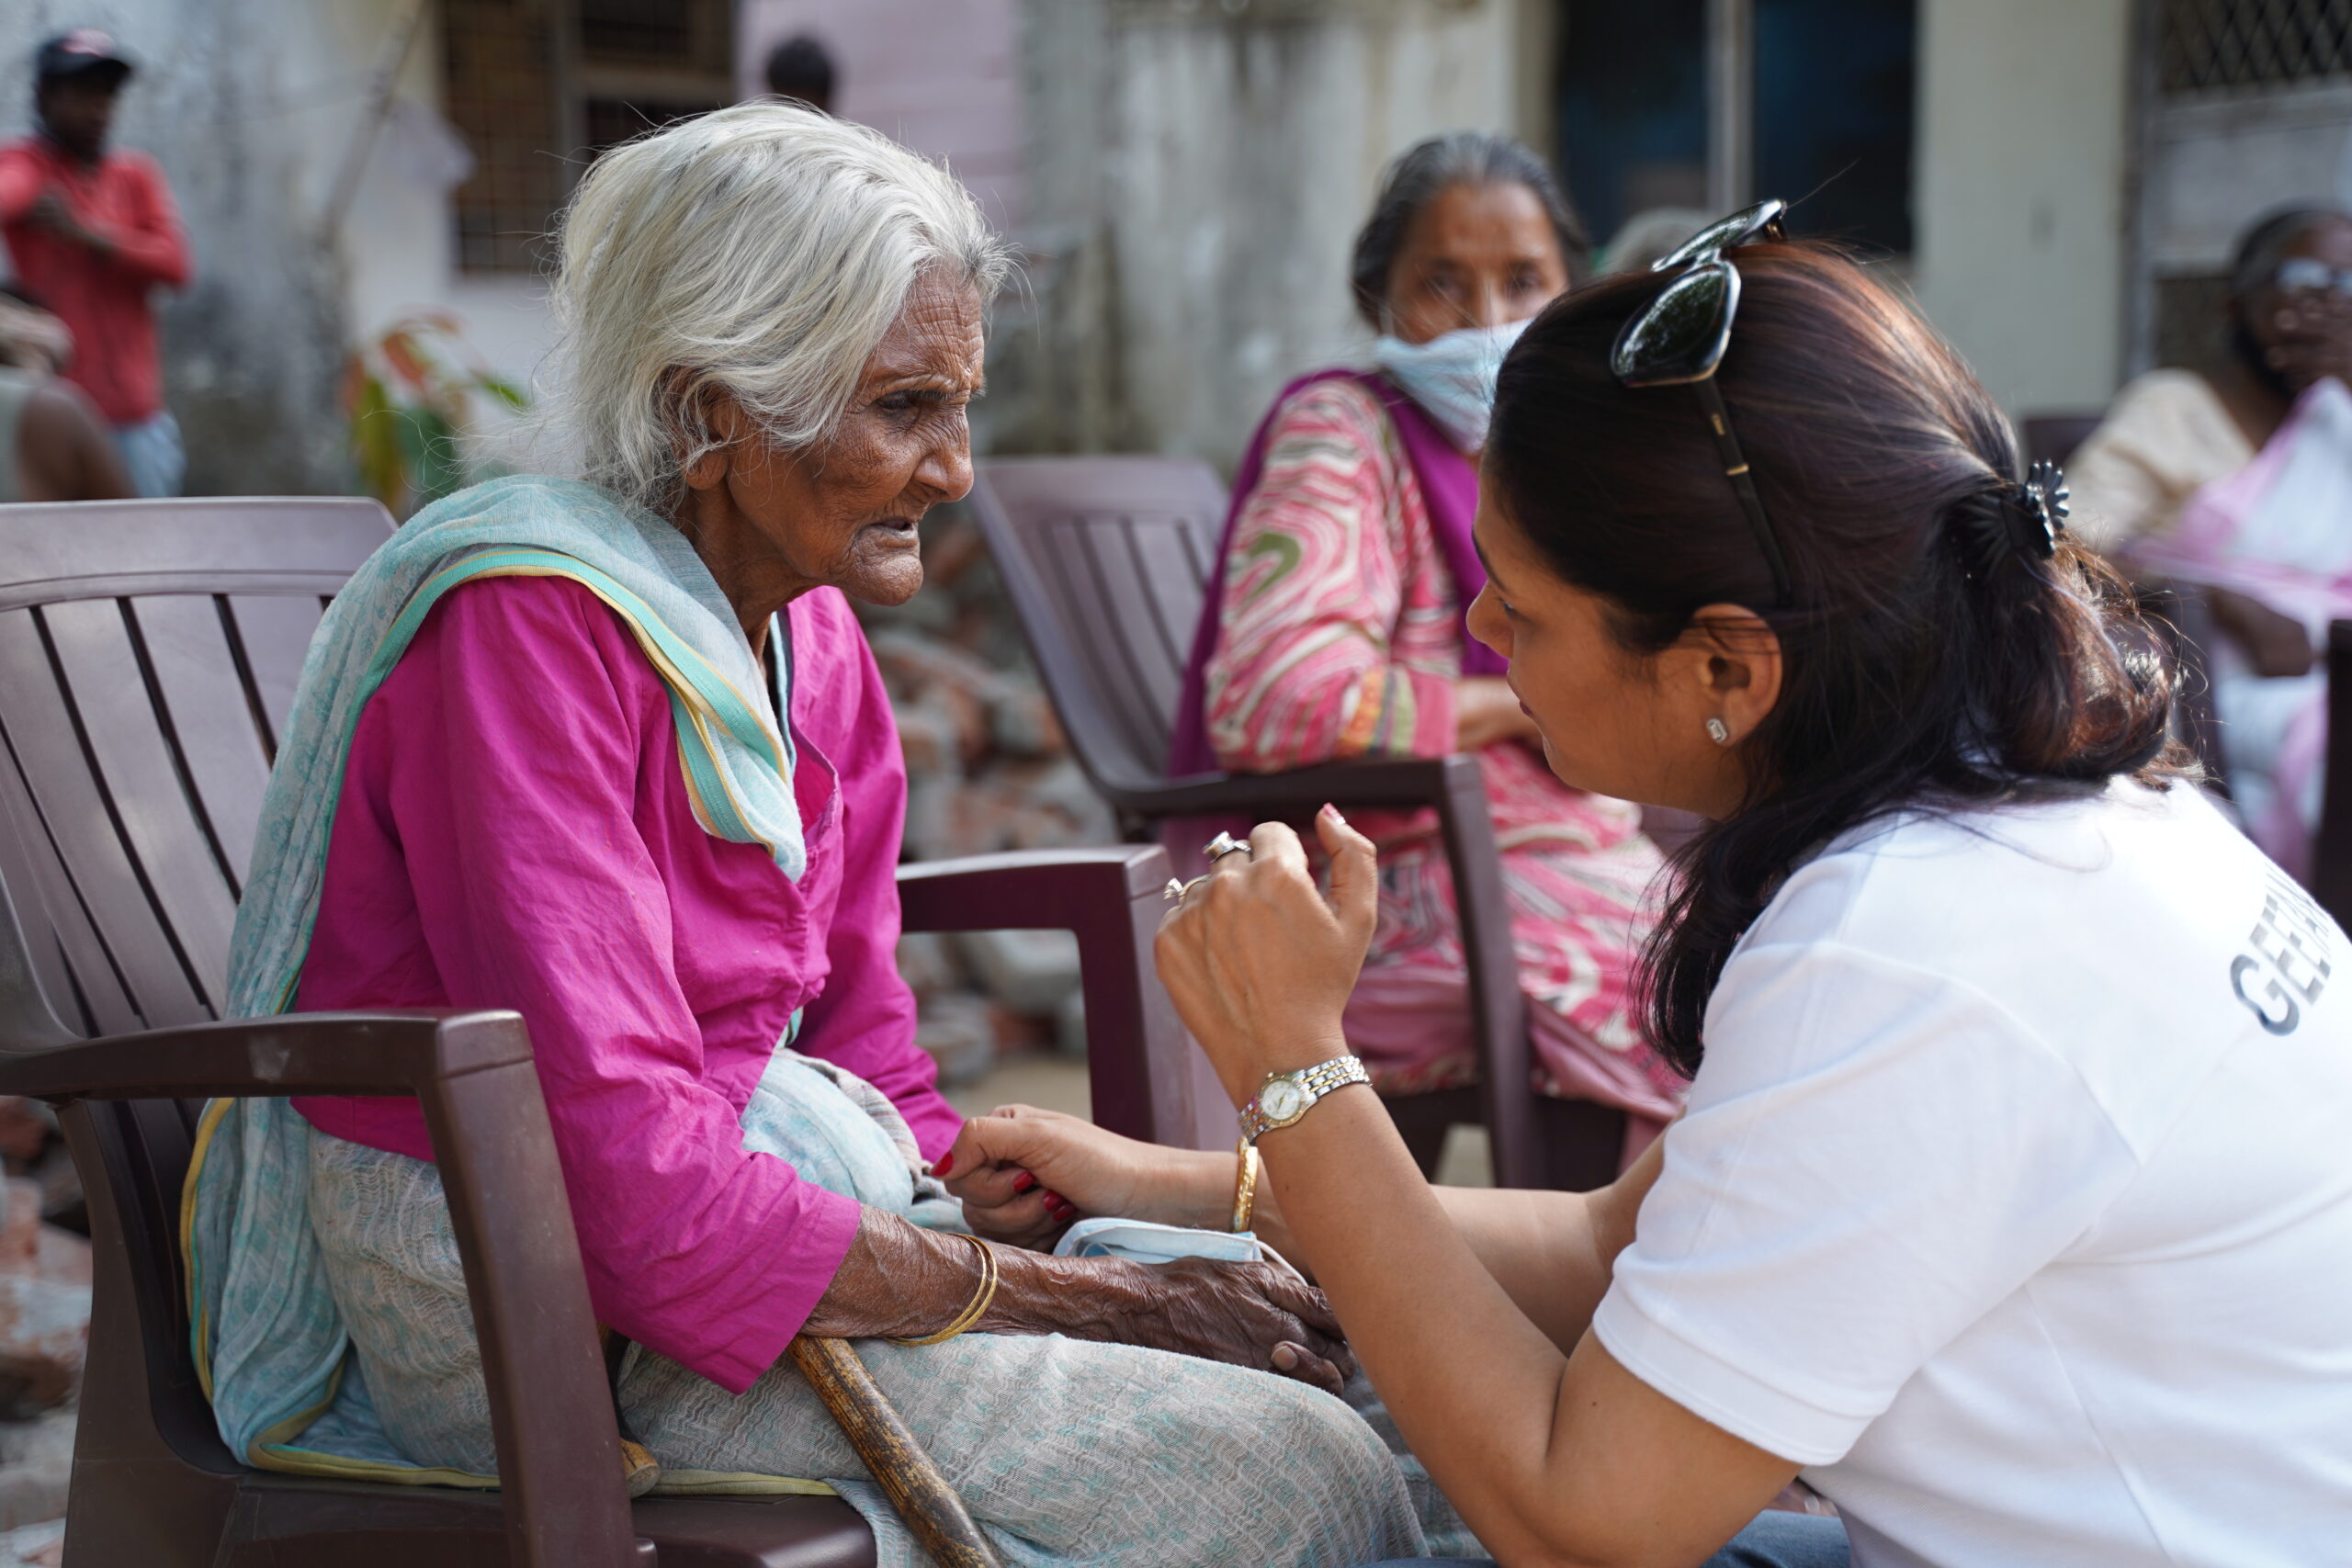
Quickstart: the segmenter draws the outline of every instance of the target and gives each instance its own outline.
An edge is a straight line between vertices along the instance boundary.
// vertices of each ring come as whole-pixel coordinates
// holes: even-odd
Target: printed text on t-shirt
[[[2338,936],[2333,920],[2296,886],[2275,873],[2267,886],[2262,907],[2247,942],[2252,951],[2235,955],[2230,968],[2232,989],[2271,1035],[2291,1034],[2301,1025],[2303,1010],[2319,1000],[2333,969],[2329,955]]]

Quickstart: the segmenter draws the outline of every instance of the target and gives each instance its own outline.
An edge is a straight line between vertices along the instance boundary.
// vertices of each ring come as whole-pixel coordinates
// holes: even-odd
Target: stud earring
[[[1704,728],[1709,738],[1718,745],[1727,744],[1730,739],[1730,732],[1724,721],[1720,716],[1711,716],[1705,720]]]

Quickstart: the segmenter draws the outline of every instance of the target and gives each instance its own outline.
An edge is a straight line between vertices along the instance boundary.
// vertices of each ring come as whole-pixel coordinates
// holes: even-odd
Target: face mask
[[[1374,348],[1375,365],[1400,386],[1464,454],[1476,454],[1485,446],[1494,400],[1496,378],[1504,357],[1527,323],[1523,320],[1486,328],[1461,328],[1416,345],[1388,334],[1379,338]]]

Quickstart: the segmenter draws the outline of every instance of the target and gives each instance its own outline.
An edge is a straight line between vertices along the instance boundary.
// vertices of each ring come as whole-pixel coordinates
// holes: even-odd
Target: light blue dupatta
[[[435,602],[453,588],[488,575],[558,575],[587,586],[624,621],[670,690],[683,769],[701,825],[726,840],[761,843],[788,877],[799,879],[807,859],[792,784],[793,747],[762,694],[764,677],[726,596],[674,526],[585,483],[521,476],[477,486],[436,503],[406,525],[361,567],[324,616],[309,653],[268,788],[231,952],[229,1016],[268,1016],[290,1006],[315,922],[332,824],[354,731],[365,704],[392,669]],[[357,1478],[482,1483],[490,1478],[423,1471],[402,1460],[374,1419],[306,1211],[311,1128],[285,1099],[213,1101],[200,1124],[182,1217],[196,1363],[228,1446],[255,1466]]]

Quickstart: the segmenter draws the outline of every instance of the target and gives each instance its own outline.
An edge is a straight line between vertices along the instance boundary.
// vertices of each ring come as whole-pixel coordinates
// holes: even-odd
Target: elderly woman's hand
[[[1012,1325],[1013,1331],[1058,1332],[1079,1338],[1139,1345],[1291,1377],[1338,1394],[1356,1366],[1323,1293],[1278,1264],[1183,1258],[1161,1265],[1103,1259],[1035,1259],[1058,1274],[1047,1322]]]
[[[1274,1262],[1215,1262],[1207,1258],[1181,1258],[1175,1262],[1133,1262],[1125,1267],[1140,1276],[1123,1292],[1125,1303],[1106,1303],[1102,1332],[1082,1337],[1169,1348],[1189,1357],[1271,1371],[1336,1394],[1355,1371],[1355,1359],[1323,1292]]]
[[[1294,1378],[1336,1393],[1356,1367],[1322,1293],[1281,1265],[1188,1258],[1159,1266],[1114,1258],[1061,1258],[1014,1249],[995,1251],[1000,1282],[975,1330],[981,1333],[1046,1335],[1154,1348]],[[866,1208],[848,1254],[804,1327],[806,1333],[836,1337],[918,1337],[937,1332],[971,1303],[983,1277],[967,1239],[922,1230],[896,1214]]]
[[[1354,985],[1376,923],[1376,856],[1372,843],[1328,805],[1315,820],[1318,836],[1331,857],[1330,893],[1319,889],[1301,842],[1287,826],[1263,823],[1251,833],[1249,853],[1226,853],[1164,919],[1155,945],[1159,971],[1183,1021],[1205,1051],[1237,1105],[1249,1100],[1269,1074],[1299,1070],[1346,1052],[1340,1017]]]

